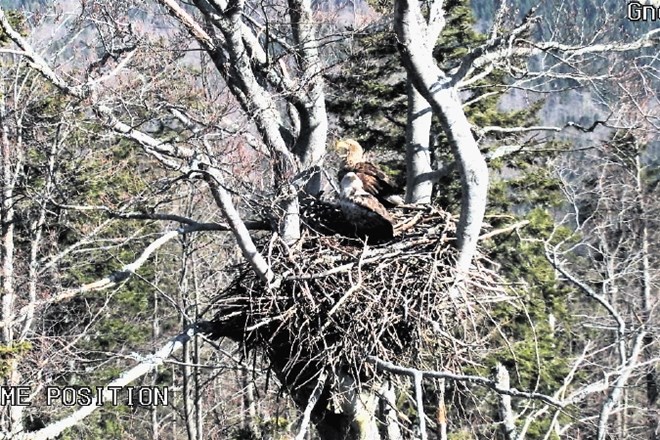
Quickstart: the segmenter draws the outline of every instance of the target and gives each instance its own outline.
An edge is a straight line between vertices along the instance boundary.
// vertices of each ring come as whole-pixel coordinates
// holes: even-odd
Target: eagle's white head
[[[356,141],[352,139],[345,139],[337,142],[335,147],[337,152],[344,157],[348,165],[354,165],[358,163],[363,161],[364,151],[360,144]]]
[[[350,172],[345,174],[340,183],[341,195],[343,197],[349,197],[354,195],[358,193],[364,192],[363,183],[356,173]]]

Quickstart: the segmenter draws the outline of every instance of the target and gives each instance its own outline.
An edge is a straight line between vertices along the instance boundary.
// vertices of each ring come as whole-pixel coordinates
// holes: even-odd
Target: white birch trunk
[[[407,81],[407,95],[408,103],[406,133],[406,160],[407,172],[406,203],[414,203],[425,204],[430,203],[435,180],[428,178],[432,173],[431,160],[431,129],[433,117],[433,110],[430,104],[419,92],[414,85],[412,76],[409,71]],[[419,46],[425,52],[427,57],[431,60],[433,48],[444,26],[444,22],[441,8],[432,7],[429,12],[428,25],[424,27]]]
[[[518,436],[515,423],[516,417],[512,407],[512,401],[511,396],[503,393],[498,395],[499,401],[499,411],[500,421],[502,424],[502,430],[505,440],[518,440]],[[500,389],[509,391],[510,387],[510,377],[508,371],[504,365],[498,363],[496,366],[496,377],[497,385]]]
[[[655,304],[652,291],[653,283],[652,271],[650,259],[650,241],[647,217],[648,215],[645,197],[644,168],[640,152],[635,156],[636,172],[636,189],[639,206],[641,234],[641,272],[642,289],[641,293],[642,301],[642,318],[649,328],[653,328],[652,317]],[[660,414],[657,407],[658,393],[658,384],[657,365],[653,362],[649,363],[645,376],[646,388],[646,407],[648,420],[649,440],[657,440],[660,436]],[[655,332],[649,330],[644,341],[645,348],[644,361],[652,361],[654,354],[654,346],[656,342]]]
[[[616,408],[620,403],[624,394],[624,390],[628,385],[629,380],[639,363],[646,336],[646,332],[641,332],[635,336],[633,347],[630,354],[625,363],[621,364],[622,372],[610,386],[610,390],[605,402],[602,406],[598,421],[597,440],[605,440],[608,438],[609,426],[608,426],[610,417]]]
[[[437,67],[424,44],[426,32],[420,4],[417,0],[396,0],[395,5],[395,29],[401,45],[400,51],[403,62],[415,86],[431,105],[435,113],[439,116],[441,124],[450,142],[461,176],[462,198],[461,212],[457,232],[459,255],[457,263],[457,270],[464,273],[468,270],[475,253],[487,202],[488,170],[485,159],[479,149],[464,111],[455,86],[445,74]],[[437,1],[430,5],[432,22],[430,26],[441,28],[444,21],[442,2]]]
[[[20,139],[10,140],[9,116],[5,106],[5,89],[0,95],[0,128],[2,133],[1,158],[1,170],[2,195],[0,220],[2,232],[2,267],[1,300],[2,339],[0,343],[10,349],[17,342],[14,332],[16,316],[15,305],[16,301],[15,280],[15,258],[14,227],[15,215],[14,206],[16,202],[14,198],[14,189],[16,178],[14,170],[20,169],[21,165],[18,151],[20,147]],[[16,433],[22,431],[22,418],[25,407],[13,405],[7,405],[0,421],[0,427],[10,433]],[[20,385],[20,375],[16,367],[16,361],[10,352],[6,364],[8,371],[3,385],[10,386]]]
[[[408,103],[406,133],[406,163],[407,179],[405,199],[406,203],[419,204],[430,204],[433,188],[433,180],[422,178],[432,172],[430,144],[430,133],[433,115],[432,108],[424,98],[413,85],[410,79],[407,80],[407,87]]]
[[[294,151],[302,163],[302,168],[306,170],[312,167],[321,167],[325,156],[328,125],[328,118],[325,103],[324,87],[322,78],[323,66],[319,54],[313,14],[310,0],[289,0],[289,14],[291,18],[294,40],[298,48],[298,55],[299,65],[303,73],[303,83],[308,83],[303,96],[297,100],[296,106],[300,117],[300,129]],[[306,186],[306,192],[317,195],[321,188],[321,175],[320,170],[312,174]]]

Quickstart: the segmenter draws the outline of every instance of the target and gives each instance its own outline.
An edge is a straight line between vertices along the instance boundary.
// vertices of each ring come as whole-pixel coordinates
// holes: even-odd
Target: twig
[[[362,286],[362,277],[361,268],[364,262],[364,255],[368,252],[368,247],[366,243],[365,244],[362,253],[358,262],[358,282],[351,287],[337,302],[327,314],[327,320],[321,329],[322,334],[331,323],[331,319],[334,314],[347,300],[353,293],[359,290]]]
[[[531,222],[528,220],[523,220],[506,227],[494,230],[485,234],[481,235],[479,238],[480,240],[484,240],[492,237],[498,235],[514,231],[523,227],[529,224]]]
[[[322,371],[319,376],[315,387],[309,399],[302,416],[298,430],[298,433],[294,440],[303,440],[307,431],[310,421],[312,412],[318,401],[327,380],[327,371]]]

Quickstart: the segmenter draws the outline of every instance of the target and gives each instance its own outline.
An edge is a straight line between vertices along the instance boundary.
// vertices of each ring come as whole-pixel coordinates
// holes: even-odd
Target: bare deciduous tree
[[[602,346],[585,343],[560,388],[551,395],[512,387],[507,369],[499,364],[496,379],[458,372],[460,361],[478,364],[469,349],[488,345],[494,335],[483,325],[491,320],[487,304],[508,300],[498,278],[478,252],[479,241],[524,227],[524,222],[480,236],[488,203],[489,161],[533,148],[532,137],[540,133],[593,132],[597,127],[618,125],[613,119],[522,127],[473,126],[464,108],[483,98],[476,93],[466,98],[469,87],[497,70],[511,74],[503,89],[547,93],[543,82],[569,78],[582,84],[617,84],[632,98],[618,70],[588,70],[595,58],[633,55],[658,46],[657,29],[625,42],[584,37],[587,43],[531,37],[539,19],[534,10],[518,19],[503,1],[486,42],[463,56],[452,70],[441,70],[432,54],[447,20],[443,1],[396,0],[393,21],[402,63],[408,75],[408,202],[430,202],[433,179],[455,168],[461,181],[460,217],[455,228],[451,215],[435,212],[402,226],[416,231],[408,241],[385,247],[309,253],[301,237],[299,193],[320,193],[328,132],[323,73],[334,67],[321,56],[325,48],[346,35],[320,32],[311,0],[251,3],[240,0],[159,1],[139,3],[153,17],[133,26],[130,21],[140,13],[130,2],[88,1],[77,14],[65,47],[41,51],[30,38],[17,31],[0,8],[0,27],[11,43],[0,50],[5,63],[0,109],[2,136],[2,345],[14,351],[3,373],[8,385],[48,383],[38,374],[28,383],[17,363],[24,343],[37,329],[45,307],[77,299],[87,292],[105,292],[125,284],[180,238],[176,263],[160,269],[157,304],[165,302],[183,332],[144,358],[102,388],[126,385],[156,369],[181,348],[184,425],[188,439],[205,437],[204,414],[219,412],[202,404],[201,362],[208,356],[198,335],[201,330],[240,341],[237,354],[219,350],[245,382],[248,372],[259,377],[258,361],[246,366],[247,351],[258,346],[301,415],[296,427],[300,439],[314,422],[322,439],[426,437],[431,430],[448,435],[443,402],[440,421],[430,423],[425,412],[426,382],[440,380],[443,400],[447,383],[494,391],[498,397],[499,419],[507,438],[524,439],[532,423],[551,413],[545,436],[577,433],[587,419],[597,417],[596,437],[606,439],[615,413],[620,434],[629,426],[644,424],[651,439],[658,420],[641,422],[627,404],[646,406],[646,414],[657,412],[653,259],[655,243],[643,154],[638,144],[633,156],[614,159],[596,175],[592,198],[598,205],[585,221],[575,176],[565,177],[576,230],[586,234],[580,244],[548,241],[547,256],[560,275],[594,303],[583,307],[604,321],[583,324],[608,327]],[[140,146],[141,162],[150,168],[148,189],[116,202],[65,200],[57,164],[81,135]],[[157,239],[143,237],[140,250],[128,261],[113,253],[119,269],[92,282],[64,285],[57,270],[79,248],[103,247],[107,228],[132,221],[159,225]],[[4,439],[52,439],[96,412],[96,405],[84,406],[38,428],[26,430],[23,406],[10,405],[2,412]],[[45,243],[54,206],[65,216],[87,212],[108,215],[110,219],[94,219],[75,243],[62,250],[56,237]],[[434,370],[396,364],[373,354],[351,364],[356,353],[405,353],[430,346],[449,359]],[[48,103],[42,95],[54,96],[63,112],[41,128],[42,143],[25,135],[30,100]],[[438,170],[431,169],[430,118],[437,115],[455,161]],[[213,240],[192,239],[191,234],[205,231],[230,232],[241,256],[235,259],[224,240],[216,256],[199,249],[214,246]],[[30,141],[40,145],[44,182],[24,186],[26,158],[32,153]],[[391,383],[410,386],[413,418],[397,413]],[[222,331],[202,321],[201,304],[220,296]],[[559,420],[562,410],[587,402],[600,392],[607,397],[572,422]],[[98,307],[70,342],[60,342],[60,350],[72,350],[107,307]],[[17,244],[17,216],[25,195],[31,202],[20,248]],[[658,62],[642,55],[634,59],[642,79],[650,81]],[[593,267],[574,264],[576,249],[597,258]],[[644,373],[646,395],[624,390]],[[40,300],[40,282],[52,277],[50,295]],[[229,270],[229,262],[246,261],[251,272]],[[155,439],[162,425],[154,411],[150,422]],[[374,316],[351,316],[363,302]],[[609,369],[596,369],[597,360],[617,358]],[[652,133],[658,120],[640,106]],[[158,313],[152,313],[154,341],[159,341]],[[247,383],[246,406],[253,409],[254,391]],[[514,398],[529,403],[528,410],[517,414]],[[243,426],[255,433],[253,413]],[[588,380],[575,377],[582,367],[588,369]],[[169,297],[166,286],[174,285],[179,294]],[[64,51],[74,61],[60,65]],[[511,145],[494,142],[506,135]],[[165,273],[175,267],[178,279]],[[147,21],[160,33],[152,36]],[[357,334],[345,334],[342,323]]]

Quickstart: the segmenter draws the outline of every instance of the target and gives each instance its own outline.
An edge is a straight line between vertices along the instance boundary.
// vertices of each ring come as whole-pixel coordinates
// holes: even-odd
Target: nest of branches
[[[455,289],[455,263],[457,252],[453,244],[456,225],[450,213],[435,209],[402,213],[397,218],[395,240],[376,246],[338,235],[328,236],[309,230],[297,245],[289,247],[273,238],[263,244],[263,250],[279,280],[275,286],[265,287],[246,264],[241,264],[234,282],[214,301],[217,313],[213,323],[214,337],[227,336],[243,341],[249,348],[257,346],[265,351],[272,364],[288,383],[300,386],[310,381],[318,372],[328,368],[350,369],[353,376],[364,380],[371,376],[371,367],[365,361],[369,355],[394,363],[416,364],[431,345],[434,352],[457,353],[456,341],[469,346],[462,333],[467,321],[473,328],[479,324],[468,317],[475,302],[502,292],[496,276],[482,256],[478,255],[465,288]]]

